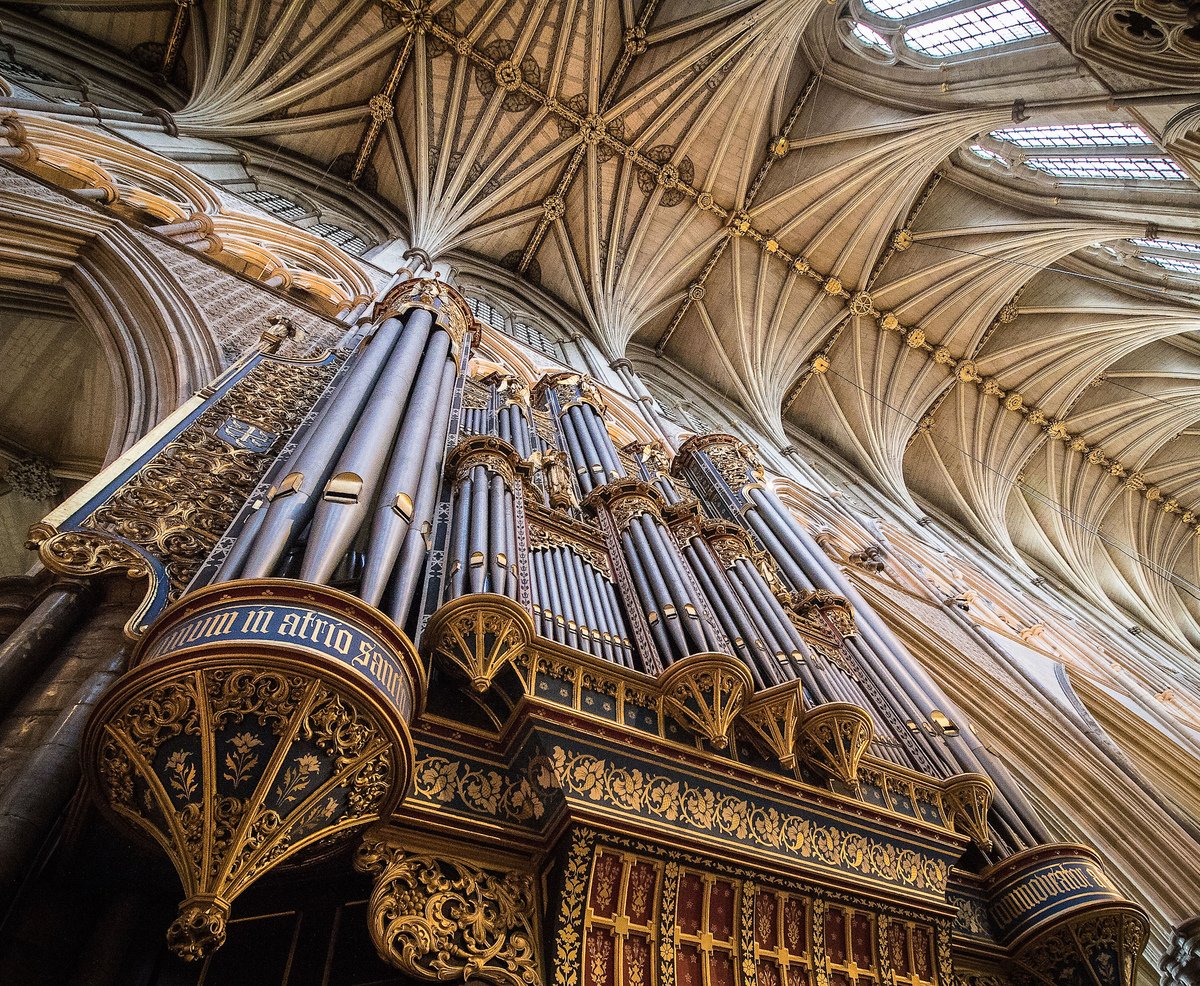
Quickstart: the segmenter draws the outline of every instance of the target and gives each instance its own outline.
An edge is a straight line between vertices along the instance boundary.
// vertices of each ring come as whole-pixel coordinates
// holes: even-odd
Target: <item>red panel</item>
[[[719,880],[714,883],[710,892],[709,911],[709,929],[715,940],[728,942],[732,940],[734,923],[735,889],[732,883]]]
[[[913,931],[912,937],[914,966],[916,975],[922,979],[928,981],[934,981],[933,938],[930,929],[918,925]]]
[[[584,974],[586,986],[616,986],[615,970],[616,960],[614,936],[610,929],[592,926],[588,931],[585,949]]]
[[[677,920],[680,931],[685,934],[698,935],[701,930],[704,886],[702,881],[697,874],[686,872],[681,875],[679,886]]]
[[[811,981],[809,970],[802,965],[793,962],[789,964],[787,971],[788,982],[788,986],[807,986]]]
[[[735,974],[734,961],[731,953],[720,951],[714,951],[709,957],[710,986],[734,986],[737,981]]]
[[[677,954],[677,963],[676,978],[678,986],[703,986],[703,982],[701,970],[701,955],[696,945],[686,944],[680,944]]]
[[[827,910],[825,922],[826,944],[829,957],[832,962],[839,964],[845,964],[848,959],[844,912],[841,908],[831,907]]]
[[[830,976],[831,986],[850,986],[850,978],[846,973],[838,971],[833,971]]]
[[[908,938],[907,927],[894,921],[888,928],[888,952],[893,971],[904,978],[912,975],[908,957],[907,938]]]
[[[757,964],[757,979],[759,986],[781,986],[782,980],[778,967],[775,965],[766,961],[759,961]]]
[[[776,920],[777,906],[777,899],[775,894],[761,891],[756,895],[755,908],[755,941],[762,949],[774,950],[777,946],[777,924]]]
[[[862,912],[853,912],[851,921],[852,953],[855,961],[860,969],[874,969],[876,965],[873,929],[873,923],[870,915]]]
[[[626,896],[625,913],[634,924],[648,925],[653,917],[656,898],[657,869],[652,863],[645,861],[636,861],[631,866]]]
[[[623,865],[620,856],[607,852],[599,852],[594,865],[590,899],[589,904],[594,914],[605,917],[612,917],[616,912],[621,873]]]
[[[631,935],[626,940],[624,946],[624,984],[655,982],[655,978],[652,973],[652,953],[649,941],[641,936]]]
[[[809,951],[806,924],[806,901],[791,896],[784,904],[783,923],[783,940],[788,951],[794,955],[807,955]]]

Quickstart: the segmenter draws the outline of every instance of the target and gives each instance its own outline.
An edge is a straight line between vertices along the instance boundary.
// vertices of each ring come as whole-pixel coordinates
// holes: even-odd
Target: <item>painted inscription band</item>
[[[990,889],[988,910],[1001,940],[1010,945],[1025,939],[1083,907],[1107,903],[1124,903],[1124,899],[1104,873],[1097,859],[1084,847],[1065,845],[1041,846],[1006,860],[988,873]]]
[[[396,710],[406,723],[415,715],[424,687],[424,670],[407,637],[380,613],[353,597],[330,589],[286,580],[250,580],[213,585],[188,595],[158,621],[136,652],[133,662],[140,664],[213,648],[242,648],[254,653],[285,653],[295,658],[311,655],[331,661],[366,679]]]

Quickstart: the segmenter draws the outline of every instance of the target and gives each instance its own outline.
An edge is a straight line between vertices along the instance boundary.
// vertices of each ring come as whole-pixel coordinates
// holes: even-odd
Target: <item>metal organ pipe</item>
[[[591,432],[573,407],[567,411],[563,418],[567,425],[574,431],[581,454],[581,460],[577,465],[577,473],[582,476],[586,475],[590,485],[589,489],[602,485],[606,480],[607,471],[596,448]],[[586,471],[579,473],[580,465]]]
[[[438,332],[431,341],[412,390],[402,425],[397,432],[390,460],[380,487],[380,495],[376,505],[366,555],[366,562],[359,594],[366,602],[379,606],[408,528],[414,517],[416,489],[434,425],[434,415],[440,410],[438,397],[449,356],[449,336],[444,332]]]
[[[749,526],[775,560],[785,577],[797,588],[806,590],[814,587],[812,581],[797,560],[797,556],[802,558],[806,555],[795,545],[785,546],[761,513],[755,509],[750,509],[743,514]],[[880,693],[892,708],[893,713],[902,721],[908,720],[919,721],[923,716],[906,693],[873,661],[869,648],[858,648],[854,640],[846,644],[858,654],[863,672],[871,677]],[[930,770],[936,764],[945,772],[954,772],[956,763],[941,749],[922,733],[912,733],[931,761]],[[762,491],[751,490],[751,498]]]
[[[482,465],[475,465],[470,472],[470,512],[468,526],[468,559],[467,563],[468,581],[471,593],[484,592],[487,573],[487,537],[486,526],[488,518],[488,493],[486,472]]]
[[[549,558],[549,549],[543,549],[532,553],[536,558],[539,580],[546,590],[548,603],[551,610],[551,638],[560,643],[566,643],[566,618],[560,595],[560,584]]]
[[[560,551],[557,547],[548,550],[548,560],[551,566],[559,591],[559,595],[562,606],[562,614],[565,619],[565,641],[568,645],[579,649],[579,635],[578,622],[576,618],[577,608],[572,595],[572,586],[566,576]]]
[[[505,489],[503,508],[503,543],[505,550],[505,594],[515,599],[519,596],[518,558],[515,494],[511,489]]]
[[[612,638],[612,629],[603,604],[600,572],[586,560],[575,556],[589,601],[589,606],[593,621],[592,625],[596,635],[595,643],[599,646],[600,652],[606,659],[615,663],[619,663]]]
[[[469,506],[471,499],[471,488],[469,474],[459,478],[453,494],[454,504],[453,516],[456,520],[452,527],[450,551],[450,576],[448,598],[456,598],[466,593],[468,526],[465,520],[469,515]]]
[[[1013,803],[1029,807],[1006,770],[992,761],[990,771],[967,742],[967,736],[981,746],[971,733],[962,713],[915,662],[906,661],[907,653],[850,582],[816,544],[777,498],[760,489],[750,491],[754,502],[775,521],[778,529],[789,531],[796,546],[828,583],[848,599],[860,615],[860,631],[869,647],[863,649],[862,654],[882,661],[890,674],[920,710],[918,725],[928,717],[928,709],[921,710],[922,705],[946,709],[960,724],[960,736],[947,738],[946,746],[929,745],[952,755],[958,769],[987,773],[997,784],[998,794],[993,808],[1021,840],[1035,841],[1031,828],[1046,830],[1034,813],[1031,825],[1021,818]]]
[[[760,659],[760,648],[756,633],[751,628],[745,614],[732,598],[724,599],[718,583],[713,581],[713,573],[706,565],[695,543],[698,539],[693,539],[683,551],[689,562],[718,619],[721,623],[735,651],[739,654],[751,673],[756,688],[765,688],[776,682],[767,678],[767,668]]]
[[[472,436],[459,443],[452,452],[450,468],[455,470],[457,491],[452,519],[452,570],[445,594],[449,600],[468,593],[492,592],[517,599],[519,581],[514,574],[516,569],[515,468],[516,452],[509,444],[491,436]]]
[[[593,654],[612,660],[611,647],[604,642],[596,602],[596,587],[590,574],[593,570],[589,563],[585,562],[576,552],[570,551],[570,559],[574,569],[584,613],[590,632],[590,649]]]
[[[625,476],[625,472],[605,424],[596,410],[589,405],[581,404],[570,409],[569,413],[575,414],[591,438],[597,457],[598,464],[603,467],[605,481]]]
[[[263,578],[272,574],[284,553],[312,517],[316,507],[312,492],[324,487],[333,470],[334,456],[359,418],[364,400],[374,385],[396,341],[401,325],[398,319],[387,318],[354,357],[354,365],[345,371],[347,375],[321,419],[314,425],[309,437],[293,456],[286,468],[285,477],[258,528],[241,573],[243,578]]]
[[[321,501],[316,508],[300,572],[301,580],[322,584],[326,583],[368,514],[372,499],[412,387],[415,372],[425,351],[433,321],[432,313],[423,308],[410,311],[403,331],[378,380],[348,441],[338,457],[333,477],[327,481]],[[438,331],[443,346],[448,346],[450,337],[443,331]]]
[[[602,603],[608,622],[608,626],[613,638],[614,648],[620,662],[629,667],[635,666],[628,642],[628,633],[624,621],[623,613],[617,599],[615,587],[610,580],[601,573],[597,573]]]
[[[702,617],[705,607],[702,599],[695,597],[684,561],[670,536],[650,514],[642,514],[640,520],[646,532],[648,543],[655,549],[667,586],[676,607],[680,624],[690,641],[691,653],[724,650],[706,620]]]
[[[632,579],[646,615],[650,632],[656,647],[665,662],[669,663],[673,652],[665,625],[665,620],[661,612],[661,604],[653,592],[630,530],[625,530],[621,536],[622,546]]]
[[[585,587],[582,580],[582,571],[578,564],[578,559],[574,551],[567,548],[559,548],[555,550],[559,553],[567,582],[575,620],[580,641],[580,649],[595,653],[591,632],[595,626],[594,614],[591,613]]]
[[[457,370],[452,360],[447,360],[443,367],[431,431],[425,449],[414,505],[413,518],[407,530],[388,590],[385,610],[394,621],[403,626],[406,622],[428,554],[429,538],[436,503],[449,422],[449,414],[456,387]]]
[[[581,493],[585,496],[590,493],[595,486],[594,478],[589,461],[583,450],[573,421],[569,417],[563,416],[560,420],[563,435],[566,441],[568,455],[574,464],[575,472],[580,488]]]
[[[503,481],[499,475],[493,473],[489,476],[488,501],[488,538],[487,567],[491,577],[491,584],[494,592],[504,594],[507,589],[506,555],[507,541],[504,518],[505,504],[505,491]]]

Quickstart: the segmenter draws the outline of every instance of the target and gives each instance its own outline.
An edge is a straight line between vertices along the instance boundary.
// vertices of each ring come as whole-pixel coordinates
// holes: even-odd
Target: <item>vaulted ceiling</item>
[[[895,500],[951,516],[1012,562],[1029,561],[1097,601],[1109,601],[1183,647],[1200,643],[1200,335],[1199,281],[1128,261],[1117,245],[1146,234],[1200,241],[1200,192],[1194,182],[1094,182],[1056,178],[989,161],[965,147],[1004,126],[1089,122],[1137,122],[1194,177],[1200,174],[1200,120],[1185,71],[1176,85],[1075,55],[1091,5],[1071,0],[1031,3],[1053,33],[1049,44],[933,66],[873,63],[841,42],[843,8],[815,0],[205,0],[55,0],[2,3],[18,36],[49,26],[80,60],[122,58],[146,68],[168,66],[174,90],[163,95],[180,133],[232,141],[309,163],[330,183],[350,182],[380,202],[413,243],[435,257],[459,250],[491,258],[568,304],[611,358],[630,349],[662,354],[707,382],[783,443],[794,428],[835,450]]]

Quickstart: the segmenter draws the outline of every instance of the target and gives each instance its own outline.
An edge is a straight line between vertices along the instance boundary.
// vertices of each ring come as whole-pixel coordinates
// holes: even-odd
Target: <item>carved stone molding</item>
[[[659,678],[659,687],[666,707],[684,726],[722,750],[728,745],[730,731],[746,700],[753,691],[753,682],[742,662],[725,654],[704,653],[690,656],[670,666]]]
[[[369,923],[372,940],[381,958],[408,975],[429,982],[465,981],[510,986],[541,986],[543,979],[539,958],[539,939],[536,915],[540,912],[535,881],[531,873],[488,865],[458,856],[405,849],[390,837],[371,834],[360,848],[354,861],[359,870],[377,875],[369,906]]]
[[[459,482],[468,475],[475,466],[482,466],[487,470],[501,476],[510,488],[515,487],[517,474],[522,462],[519,454],[507,441],[491,436],[478,435],[466,438],[457,444],[448,456],[446,468]]]
[[[1168,85],[1194,87],[1197,61],[1200,57],[1200,6],[1192,0],[1097,0],[1075,20],[1071,45],[1075,53],[1086,61],[1093,61],[1136,77]]]
[[[400,283],[390,291],[380,303],[375,312],[375,320],[380,321],[387,317],[397,317],[414,308],[426,308],[434,313],[436,323],[445,329],[451,337],[456,355],[460,352],[464,341],[469,334],[477,345],[483,327],[476,321],[464,297],[447,284],[435,278],[418,278]]]
[[[858,633],[851,604],[845,597],[824,589],[817,589],[806,592],[793,593],[787,601],[787,605],[802,619],[810,618],[819,613],[843,638],[853,637]]]
[[[598,504],[604,504],[610,513],[618,531],[624,531],[636,517],[647,513],[659,521],[663,521],[662,510],[664,503],[662,495],[654,486],[633,478],[622,478],[599,487],[585,498],[584,505],[594,509]]]
[[[1200,915],[1181,924],[1172,931],[1170,945],[1160,960],[1161,986],[1200,986]]]
[[[756,447],[727,434],[713,433],[690,437],[681,445],[672,465],[672,473],[679,476],[697,456],[705,454],[732,492],[741,492],[751,485],[759,485],[764,481],[765,471]]]
[[[580,403],[590,404],[602,417],[607,414],[607,405],[595,382],[588,375],[570,371],[564,371],[544,376],[535,383],[532,393],[534,400],[545,404],[549,393],[553,393],[562,412],[571,406]]]

